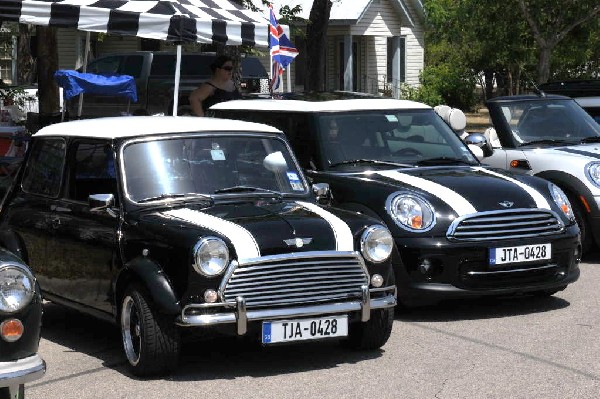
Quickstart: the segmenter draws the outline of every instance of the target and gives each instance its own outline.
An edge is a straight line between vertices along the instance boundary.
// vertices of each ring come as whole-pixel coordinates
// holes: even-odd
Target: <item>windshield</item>
[[[126,193],[131,200],[138,202],[188,196],[196,198],[198,194],[209,195],[217,194],[240,195],[267,193],[286,194],[291,193],[302,194],[306,192],[306,187],[301,174],[297,168],[284,141],[276,138],[260,136],[211,136],[175,138],[131,143],[123,149],[123,159]]]
[[[521,145],[546,143],[551,144],[568,144],[579,143],[588,138],[595,138],[600,136],[600,126],[579,106],[574,101],[556,100],[549,100],[516,102],[512,103],[500,103],[501,114],[508,125],[517,144]]]
[[[318,116],[318,136],[323,168],[337,168],[342,165],[365,166],[370,167],[417,166],[421,164],[436,164],[435,159],[445,164],[449,162],[475,164],[479,163],[472,154],[453,131],[431,109],[426,110],[373,110],[357,112],[337,112]]]

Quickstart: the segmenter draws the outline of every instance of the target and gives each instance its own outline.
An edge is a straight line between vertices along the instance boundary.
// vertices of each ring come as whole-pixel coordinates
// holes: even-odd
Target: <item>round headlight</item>
[[[588,164],[587,164],[585,168],[585,173],[587,177],[591,182],[593,184],[598,187],[600,187],[600,163],[596,162],[592,162]]]
[[[194,246],[194,256],[195,262],[193,266],[196,271],[201,274],[210,277],[221,274],[227,266],[229,262],[229,254],[227,246],[224,241],[216,237],[204,237]]]
[[[393,246],[393,238],[387,228],[380,225],[374,225],[366,229],[361,238],[361,252],[364,258],[369,261],[375,263],[379,263],[388,259],[391,254]]]
[[[12,313],[20,310],[30,303],[34,295],[35,290],[34,279],[30,272],[24,267],[17,264],[7,264],[0,267],[0,311],[8,313]]]
[[[558,186],[552,183],[549,183],[549,187],[551,195],[554,201],[564,214],[569,220],[574,220],[574,214],[570,203],[567,196]]]
[[[435,214],[432,205],[426,200],[414,194],[400,194],[389,198],[386,205],[386,209],[390,215],[400,227],[413,232],[424,232],[430,230],[435,224]]]

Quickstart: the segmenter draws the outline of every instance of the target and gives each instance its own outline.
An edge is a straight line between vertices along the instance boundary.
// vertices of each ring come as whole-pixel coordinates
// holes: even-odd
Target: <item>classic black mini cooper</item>
[[[511,294],[525,292],[549,295],[563,289],[578,278],[580,253],[579,232],[567,197],[556,185],[535,177],[512,175],[504,171],[483,167],[469,149],[429,106],[411,101],[369,98],[336,100],[326,96],[322,98],[238,100],[215,105],[210,110],[214,115],[265,123],[281,129],[286,133],[307,176],[315,182],[330,184],[333,205],[374,217],[386,223],[394,237],[401,257],[394,261],[399,300],[407,303],[463,296]]]
[[[2,246],[28,262],[36,274],[45,298],[120,323],[125,354],[133,372],[139,376],[167,372],[175,366],[180,351],[182,327],[242,335],[255,335],[264,345],[336,337],[352,347],[372,349],[381,347],[390,336],[396,299],[391,254],[396,251],[389,231],[376,220],[349,212],[318,206],[282,132],[264,125],[207,118],[181,117],[120,117],[54,124],[36,133],[15,184],[7,196],[1,214]],[[319,185],[315,188],[321,195],[327,188]]]
[[[37,379],[43,376],[46,368],[45,363],[37,353],[39,344],[42,313],[42,303],[39,286],[30,270],[21,259],[4,249],[0,248],[0,398],[24,398],[24,384]]]

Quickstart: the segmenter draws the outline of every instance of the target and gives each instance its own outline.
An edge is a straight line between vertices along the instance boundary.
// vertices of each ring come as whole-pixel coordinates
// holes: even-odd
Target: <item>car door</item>
[[[5,204],[7,217],[5,218],[9,228],[17,234],[24,244],[25,251],[24,256],[37,277],[43,291],[54,293],[58,292],[62,282],[60,271],[55,270],[53,264],[49,260],[54,237],[54,208],[61,189],[66,146],[66,141],[61,138],[46,138],[35,140],[30,151],[20,184],[15,189],[14,195],[10,196],[10,203]]]
[[[53,260],[64,275],[69,276],[61,293],[68,299],[107,312],[111,312],[111,278],[118,255],[117,247],[118,213],[105,210],[95,211],[88,206],[88,197],[92,194],[113,194],[117,199],[117,182],[113,151],[109,141],[81,139],[71,142],[68,151],[69,166],[66,171],[65,182],[65,189],[53,208],[55,235],[55,244]]]

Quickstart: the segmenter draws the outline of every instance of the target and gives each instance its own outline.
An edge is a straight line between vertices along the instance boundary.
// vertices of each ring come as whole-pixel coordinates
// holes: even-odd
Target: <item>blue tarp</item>
[[[68,100],[82,93],[114,95],[127,97],[137,103],[137,94],[135,81],[133,77],[128,75],[114,75],[110,76],[87,73],[83,73],[73,70],[57,70],[54,76],[57,83],[64,90],[63,94],[64,98]]]

